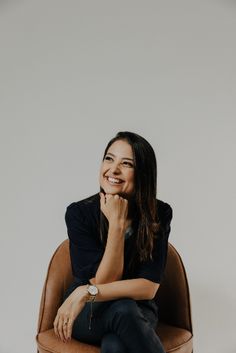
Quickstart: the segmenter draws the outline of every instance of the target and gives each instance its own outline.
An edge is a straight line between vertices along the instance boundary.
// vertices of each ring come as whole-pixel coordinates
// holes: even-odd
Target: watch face
[[[90,285],[92,286],[89,286],[88,290],[91,295],[96,295],[98,292],[98,290],[96,286]]]

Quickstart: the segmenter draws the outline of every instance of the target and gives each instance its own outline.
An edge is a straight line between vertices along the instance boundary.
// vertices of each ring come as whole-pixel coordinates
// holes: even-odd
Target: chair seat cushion
[[[38,346],[39,352],[62,353],[99,353],[100,351],[100,347],[99,347],[81,342],[72,338],[69,343],[65,343],[58,338],[56,336],[53,329],[51,329],[44,332],[39,333],[36,337],[37,342]]]
[[[53,353],[100,353],[100,347],[98,346],[87,344],[79,341],[72,338],[70,342],[64,343],[58,338],[56,336],[53,329],[52,329],[39,333],[36,337],[38,348],[40,353],[48,352]],[[162,343],[166,351],[167,352],[190,353],[192,352],[192,334],[187,330],[172,326],[163,323],[159,323],[156,331],[159,336]]]

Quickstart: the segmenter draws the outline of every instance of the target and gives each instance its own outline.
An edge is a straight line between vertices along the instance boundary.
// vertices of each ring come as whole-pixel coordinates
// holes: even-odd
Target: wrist
[[[125,230],[125,222],[126,224],[125,220],[121,219],[111,219],[109,222],[109,230],[111,230],[117,232],[123,233]]]
[[[85,304],[88,300],[89,299],[89,295],[86,289],[87,287],[87,285],[82,285],[77,288],[78,292],[77,295],[78,293],[78,300],[81,302]]]

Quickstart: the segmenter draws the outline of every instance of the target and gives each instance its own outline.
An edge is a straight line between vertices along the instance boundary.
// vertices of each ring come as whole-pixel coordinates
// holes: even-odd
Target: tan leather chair
[[[159,307],[159,322],[156,331],[160,338],[165,348],[166,352],[183,353],[193,353],[193,335],[191,317],[190,298],[188,284],[185,270],[180,256],[174,247],[169,242],[168,253],[165,275],[155,298]],[[38,326],[38,332],[36,338],[38,350],[39,353],[100,353],[100,347],[80,342],[72,338],[69,343],[63,343],[60,339],[55,336],[53,328],[53,321],[62,302],[63,294],[65,290],[73,280],[69,250],[69,241],[67,238],[56,250],[50,262],[42,294],[39,313]]]

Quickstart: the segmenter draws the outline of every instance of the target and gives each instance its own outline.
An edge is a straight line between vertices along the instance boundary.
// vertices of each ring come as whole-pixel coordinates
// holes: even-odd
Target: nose
[[[119,169],[120,164],[117,162],[118,163],[115,162],[111,165],[110,170],[113,174],[119,174],[120,172],[120,167]]]

